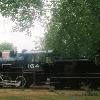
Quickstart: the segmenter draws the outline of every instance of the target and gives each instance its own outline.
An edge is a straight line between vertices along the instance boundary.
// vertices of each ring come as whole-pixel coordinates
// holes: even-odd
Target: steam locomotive
[[[76,59],[59,57],[55,57],[52,51],[51,50],[47,50],[41,51],[36,50],[34,51],[26,51],[22,53],[18,54],[11,52],[7,54],[7,52],[3,53],[0,53],[1,57],[0,58],[0,86],[3,87],[28,87],[32,85],[37,86],[47,85],[56,87],[57,89],[58,87],[62,88],[66,87],[79,88],[83,85],[88,85],[96,88],[100,86],[100,66],[98,66],[93,62],[87,59],[83,58],[78,58]],[[9,55],[11,56],[6,56]]]

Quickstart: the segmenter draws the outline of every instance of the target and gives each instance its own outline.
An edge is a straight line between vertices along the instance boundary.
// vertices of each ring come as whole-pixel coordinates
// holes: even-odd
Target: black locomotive
[[[3,54],[1,54],[0,61],[0,86],[9,87],[13,86],[16,87],[28,87],[33,84],[34,85],[45,85],[47,78],[51,75],[49,75],[50,73],[49,66],[51,66],[52,58],[51,59],[52,53],[51,51],[26,51],[26,52],[18,54],[14,54],[14,52],[9,52],[11,53],[6,52]]]
[[[100,66],[98,66],[90,60],[82,58],[83,59],[79,58],[75,59],[69,58],[55,57],[52,51],[50,50],[45,50],[43,51],[26,51],[22,53],[16,55],[14,52],[10,54],[10,57],[3,57],[1,54],[0,63],[0,86],[9,87],[28,87],[32,85],[39,85],[39,86],[43,85],[47,85],[57,87],[67,87],[78,88],[82,86],[83,85],[88,85],[92,87],[96,87],[96,88],[100,86]]]

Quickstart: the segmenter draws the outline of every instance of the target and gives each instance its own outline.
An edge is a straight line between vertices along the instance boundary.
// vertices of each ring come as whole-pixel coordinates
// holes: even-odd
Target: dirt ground
[[[53,90],[53,91],[45,89],[0,89],[0,100],[100,100],[100,96],[94,96],[94,94],[91,96],[86,95],[86,91],[82,91],[70,90]]]
[[[52,91],[48,90],[45,90],[41,89],[43,90],[35,89],[0,89],[0,96],[50,96],[59,95],[72,96],[78,96],[86,94],[85,93],[85,91],[80,91],[66,90],[56,90]]]

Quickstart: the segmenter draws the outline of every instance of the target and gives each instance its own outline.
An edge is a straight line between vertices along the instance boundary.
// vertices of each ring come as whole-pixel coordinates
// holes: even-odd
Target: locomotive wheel
[[[22,76],[18,76],[16,79],[16,82],[20,84],[19,85],[15,87],[25,87],[26,83],[26,79]]]

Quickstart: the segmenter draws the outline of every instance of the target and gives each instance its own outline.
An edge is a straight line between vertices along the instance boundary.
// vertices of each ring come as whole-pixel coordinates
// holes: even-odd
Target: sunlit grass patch
[[[66,96],[58,95],[60,96],[56,95],[58,96],[31,96],[25,97],[27,96],[23,97],[25,96],[12,96],[4,97],[0,97],[0,100],[100,100],[100,96]]]
[[[28,100],[24,97],[18,96],[8,96],[4,97],[0,97],[0,100]]]

